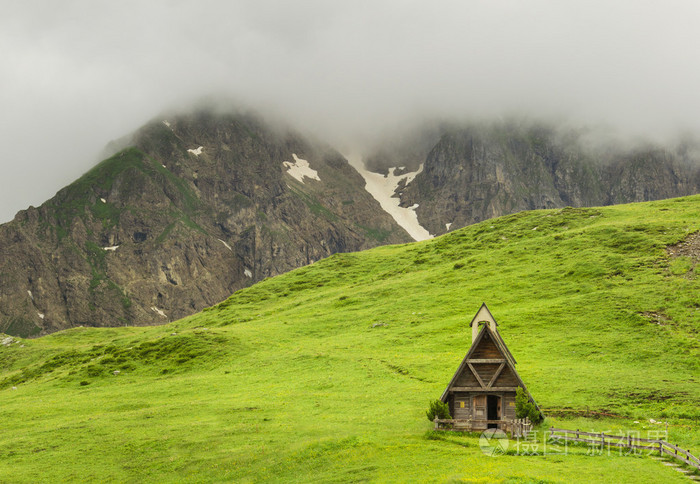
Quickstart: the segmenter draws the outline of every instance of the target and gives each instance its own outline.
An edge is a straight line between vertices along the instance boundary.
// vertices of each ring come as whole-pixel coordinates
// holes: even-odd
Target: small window
[[[465,408],[465,403],[464,401],[460,401],[459,404],[460,404],[460,408]]]

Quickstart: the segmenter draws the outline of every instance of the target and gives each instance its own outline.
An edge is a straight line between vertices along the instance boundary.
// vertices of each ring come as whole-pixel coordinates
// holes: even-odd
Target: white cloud
[[[38,205],[91,166],[102,147],[110,140],[122,136],[165,109],[210,93],[223,93],[280,114],[345,145],[396,124],[420,116],[491,116],[514,110],[536,115],[566,114],[588,122],[604,121],[631,131],[662,133],[683,126],[698,130],[700,70],[694,55],[700,38],[695,22],[700,16],[700,3],[693,1],[645,2],[627,1],[450,1],[422,2],[386,1],[330,2],[324,1],[270,2],[248,1],[77,1],[51,2],[37,1],[9,2],[0,18],[0,141],[4,149],[0,164],[0,222],[30,204]]]

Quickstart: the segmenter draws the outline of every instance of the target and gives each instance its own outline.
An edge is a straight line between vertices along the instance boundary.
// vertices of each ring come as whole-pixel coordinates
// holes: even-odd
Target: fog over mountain
[[[281,118],[338,146],[342,150],[361,150],[386,133],[395,133],[425,120],[494,118],[514,114],[567,120],[568,124],[590,124],[600,132],[655,139],[700,131],[700,73],[694,48],[700,44],[700,3],[691,0],[659,2],[607,1],[566,2],[546,1],[437,1],[433,2],[365,1],[352,2],[302,1],[291,2],[227,1],[121,1],[5,2],[0,20],[0,101],[0,223],[11,219],[18,210],[41,203],[94,164],[107,143],[136,129],[159,112],[188,107],[202,98],[227,100]]]

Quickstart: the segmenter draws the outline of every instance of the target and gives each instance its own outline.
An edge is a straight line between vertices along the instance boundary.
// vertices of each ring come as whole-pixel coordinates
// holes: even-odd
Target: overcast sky
[[[669,133],[680,128],[700,131],[700,3],[696,1],[533,1],[529,0],[381,1],[250,1],[0,0],[0,223],[11,219],[18,210],[40,204],[91,167],[105,144],[128,133],[167,108],[182,106],[209,93],[225,94],[278,113],[341,144],[351,145],[369,134],[424,116],[496,116],[517,111],[535,116],[564,115],[589,123],[606,123],[634,133]]]

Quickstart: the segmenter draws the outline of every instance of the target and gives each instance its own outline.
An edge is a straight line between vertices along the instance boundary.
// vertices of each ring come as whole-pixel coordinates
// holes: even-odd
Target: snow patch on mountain
[[[230,245],[228,243],[221,239],[216,239],[219,240],[228,250],[232,251],[232,249]]]
[[[304,183],[303,179],[304,177],[320,181],[317,171],[310,168],[308,161],[297,157],[297,154],[292,154],[295,164],[284,160],[283,164],[287,169],[287,173],[302,183]]]
[[[402,170],[403,167],[389,169],[388,176],[366,170],[361,155],[345,155],[349,162],[365,180],[365,188],[380,204],[383,209],[403,228],[417,241],[425,240],[433,237],[419,222],[414,209],[418,208],[418,204],[408,207],[401,207],[399,197],[395,194],[400,182],[404,181],[407,186],[423,169],[423,165],[415,172],[410,172],[399,175],[395,175],[397,170]]]
[[[152,306],[151,309],[158,314],[163,317],[167,317],[166,313],[162,310],[154,306]]]
[[[198,148],[194,149],[188,149],[187,151],[195,155],[195,156],[199,156],[202,152],[203,148],[203,146],[199,146]]]

